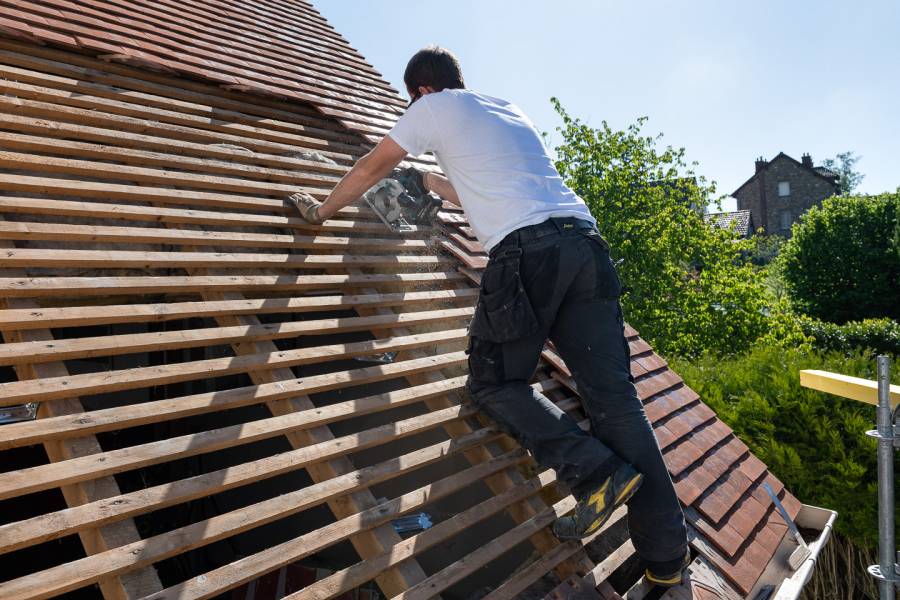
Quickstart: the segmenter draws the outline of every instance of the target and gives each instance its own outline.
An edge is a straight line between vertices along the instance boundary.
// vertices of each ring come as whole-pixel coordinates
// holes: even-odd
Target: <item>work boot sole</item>
[[[552,529],[555,536],[561,540],[581,539],[589,536],[603,526],[617,508],[628,501],[639,488],[643,480],[643,474],[636,473],[619,492],[612,505],[606,510],[583,531],[579,533],[576,516],[566,516],[558,518],[554,523]],[[595,502],[594,495],[603,492],[602,488],[590,497],[588,502]]]

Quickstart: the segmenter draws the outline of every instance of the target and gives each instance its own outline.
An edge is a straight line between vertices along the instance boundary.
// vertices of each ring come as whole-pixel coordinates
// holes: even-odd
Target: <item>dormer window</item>
[[[778,196],[783,197],[790,196],[790,183],[786,181],[778,182]]]

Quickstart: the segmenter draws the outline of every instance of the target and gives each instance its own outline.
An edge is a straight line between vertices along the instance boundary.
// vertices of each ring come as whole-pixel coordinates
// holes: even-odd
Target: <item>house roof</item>
[[[750,210],[737,210],[739,211],[708,213],[704,214],[704,218],[706,222],[723,229],[729,229],[733,227],[735,232],[742,237],[746,237],[752,233],[752,219]]]
[[[775,157],[765,163],[763,169],[766,170],[777,160],[784,159],[791,161],[808,172],[827,181],[831,184],[837,186],[835,179],[838,176],[828,169],[823,167],[807,167],[800,161],[798,161],[783,152],[779,152]],[[756,179],[758,172],[756,172],[735,190],[731,195],[735,197],[743,188]]]
[[[36,3],[29,0],[4,0],[0,23],[1,34],[91,53],[105,61],[127,64],[216,83],[227,89],[305,102],[370,140],[378,139],[407,105],[380,75],[308,2],[272,0],[257,2],[194,0],[179,3],[172,0],[147,1],[99,0],[80,2],[57,0]]]
[[[578,542],[558,543],[546,527],[574,501],[555,491],[552,472],[537,473],[520,447],[473,420],[474,412],[459,396],[465,373],[464,332],[486,259],[461,212],[445,206],[436,229],[393,236],[364,205],[350,206],[320,227],[296,218],[283,197],[298,186],[321,198],[397,114],[398,96],[377,111],[378,130],[346,106],[377,106],[357,85],[391,89],[305,1],[191,2],[191,15],[178,14],[169,1],[137,2],[127,15],[117,0],[18,2],[0,20],[6,38],[0,40],[0,241],[6,248],[0,259],[0,364],[9,367],[0,386],[0,405],[38,402],[40,420],[0,426],[0,452],[8,457],[39,443],[47,459],[0,474],[0,501],[33,500],[29,513],[4,511],[0,548],[10,556],[78,533],[86,557],[23,565],[3,587],[9,597],[49,596],[98,583],[105,596],[168,598],[215,595],[306,557],[329,555],[337,572],[303,588],[307,597],[329,597],[373,580],[390,596],[431,597],[482,578],[498,597],[514,597],[550,571],[561,579],[576,571],[607,597],[612,597],[606,577],[634,553],[625,545],[615,555],[616,564],[591,558]],[[761,487],[770,481],[793,516],[801,505],[632,328],[627,328],[634,377],[690,522],[693,546],[740,597],[750,595],[786,530]],[[294,41],[303,53],[287,61],[314,80],[304,98],[285,102],[282,90],[232,88],[211,56],[205,74],[183,68],[193,50],[187,30],[227,41],[228,55],[259,68],[234,46],[253,54]],[[574,381],[559,356],[548,346],[533,382],[566,411],[585,423]],[[161,63],[173,72],[155,72],[156,63],[99,28],[114,22],[183,45]],[[397,534],[391,519],[420,509],[432,513],[437,525],[406,539]],[[186,575],[166,565],[219,542],[217,564]],[[621,510],[602,536],[623,524]],[[267,545],[254,544],[252,534],[266,532]],[[115,57],[104,43],[129,51]]]

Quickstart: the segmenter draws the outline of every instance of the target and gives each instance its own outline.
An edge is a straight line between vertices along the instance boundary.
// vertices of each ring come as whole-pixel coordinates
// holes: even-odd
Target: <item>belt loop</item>
[[[559,219],[551,217],[549,220],[554,225],[556,229],[559,234],[563,234],[563,228],[561,224]]]

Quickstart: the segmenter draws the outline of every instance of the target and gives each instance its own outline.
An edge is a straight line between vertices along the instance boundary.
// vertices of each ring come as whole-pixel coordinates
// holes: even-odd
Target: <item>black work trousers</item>
[[[470,327],[468,391],[474,403],[504,430],[530,451],[540,466],[552,468],[578,499],[588,493],[626,461],[645,476],[641,487],[628,503],[628,526],[637,554],[648,561],[661,562],[682,558],[687,544],[684,517],[650,423],[645,414],[630,373],[630,358],[620,303],[621,285],[609,255],[609,246],[589,222],[572,218],[556,218],[512,232],[491,250],[490,260],[482,276],[480,298]],[[547,338],[552,340],[574,377],[591,426],[588,434],[575,421],[529,385]]]

